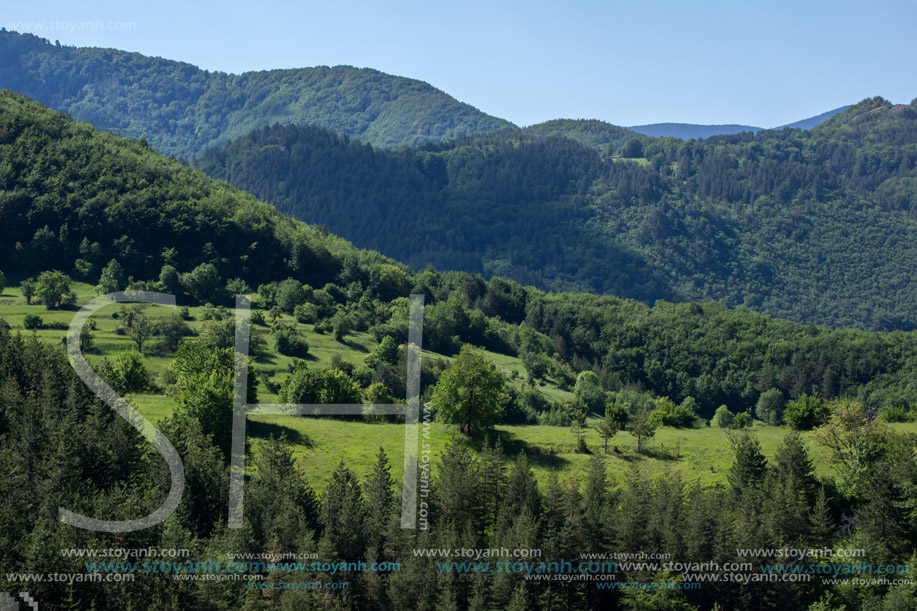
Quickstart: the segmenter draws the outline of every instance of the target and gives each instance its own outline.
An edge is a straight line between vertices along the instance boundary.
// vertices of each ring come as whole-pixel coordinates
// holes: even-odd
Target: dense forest
[[[915,262],[917,238],[917,103],[896,107],[879,98],[857,104],[810,131],[780,130],[688,141],[642,137],[597,122],[562,121],[399,151],[378,150],[316,128],[277,126],[258,130],[194,161],[196,167],[249,191],[298,218],[327,225],[334,233],[420,268],[425,264],[502,276],[550,290],[584,290],[640,299],[715,300],[807,323],[875,329],[912,329],[917,319],[909,304],[917,300],[917,284],[905,271]]]
[[[870,333],[853,330],[831,330],[779,320],[741,308],[730,310],[717,303],[657,303],[653,308],[632,300],[584,294],[550,294],[499,276],[488,280],[477,274],[439,271],[429,266],[418,273],[375,252],[358,249],[323,229],[292,220],[247,194],[160,155],[143,144],[93,129],[10,92],[0,92],[0,245],[1,272],[19,277],[56,269],[80,280],[123,288],[132,283],[162,283],[174,293],[180,285],[189,300],[222,304],[232,287],[258,288],[289,279],[309,287],[293,298],[313,303],[328,318],[341,308],[363,327],[386,326],[393,313],[388,302],[411,293],[424,293],[428,307],[425,316],[426,344],[441,353],[455,354],[464,342],[544,362],[562,379],[592,369],[607,392],[631,388],[680,401],[692,396],[707,419],[721,403],[742,411],[755,408],[762,392],[777,388],[787,400],[815,392],[827,399],[849,395],[882,408],[914,402],[917,356],[912,332]],[[372,157],[367,145],[347,143],[325,132],[318,133]],[[568,139],[534,141],[536,146],[577,146]]]
[[[87,548],[186,548],[191,562],[229,562],[232,554],[266,554],[271,561],[252,569],[259,582],[172,578],[168,573],[138,573],[133,581],[15,582],[15,589],[64,608],[327,609],[773,609],[910,609],[914,583],[832,585],[824,575],[860,576],[855,566],[913,566],[917,477],[913,438],[893,433],[887,422],[914,418],[917,332],[832,330],[709,302],[646,304],[618,297],[540,291],[505,278],[427,268],[416,271],[372,251],[361,250],[325,230],[284,216],[252,196],[156,152],[147,145],[97,130],[6,90],[0,98],[0,284],[19,285],[20,294],[48,312],[73,307],[72,277],[96,286],[99,293],[128,289],[164,290],[211,316],[198,337],[186,337],[181,314],[153,329],[140,311],[117,312],[118,326],[142,349],[155,336],[174,363],[160,378],[174,393],[176,409],[158,424],[183,459],[188,488],[176,512],[161,525],[132,533],[112,534],[75,529],[59,522],[59,507],[112,519],[136,518],[158,506],[169,487],[169,470],[152,448],[81,383],[60,346],[28,337],[28,316],[19,330],[0,322],[0,496],[0,575],[43,573],[131,572],[127,565],[93,566],[60,550]],[[232,399],[232,337],[219,311],[238,292],[257,293],[253,325],[270,331],[271,343],[255,350],[309,353],[289,327],[268,321],[291,314],[343,340],[354,330],[370,332],[379,342],[359,366],[320,369],[300,360],[277,390],[283,401],[389,400],[403,395],[406,295],[425,295],[423,346],[453,362],[428,365],[421,371],[424,398],[437,420],[464,425],[433,462],[423,530],[400,529],[398,491],[389,456],[379,451],[373,472],[361,478],[343,461],[320,490],[308,485],[286,439],[271,439],[254,451],[246,477],[244,528],[227,529],[226,423]],[[671,474],[649,481],[636,464],[622,481],[607,477],[608,454],[595,447],[589,470],[567,481],[536,482],[525,453],[508,457],[486,435],[495,422],[544,423],[581,430],[586,413],[602,418],[612,437],[619,428],[648,437],[656,426],[723,426],[735,448],[725,484],[709,486]],[[513,151],[524,145],[570,151],[568,169],[578,163],[630,171],[643,166],[611,160],[565,137],[491,138],[492,151]],[[428,147],[429,166],[411,166],[411,149],[383,157],[369,147],[322,131],[308,130],[328,142],[391,168],[416,169],[419,182],[449,167],[435,161],[458,147]],[[468,558],[421,554],[431,548],[538,550],[542,571],[468,562]],[[575,578],[581,562],[609,552],[661,554],[667,563],[718,563],[682,566],[647,563],[598,567],[592,575],[613,575],[618,589]],[[123,353],[100,367],[101,376],[125,392],[151,383],[140,359]],[[523,392],[512,391],[471,345],[522,358],[531,383]],[[802,561],[768,558],[764,548],[822,548],[864,549],[855,565],[837,557]],[[769,461],[746,428],[752,418],[789,425],[783,442]],[[311,553],[322,562],[397,563],[384,571],[276,564],[287,553]],[[830,458],[833,475],[817,478],[812,460],[796,429],[811,429]],[[471,383],[478,392],[487,379],[489,412],[472,402],[474,419],[457,411]],[[545,377],[570,390],[573,402],[558,405],[535,390]],[[818,565],[833,571],[808,580],[772,579],[772,574]],[[285,590],[283,583],[327,583],[309,591]],[[269,380],[249,386],[250,393],[268,393]]]
[[[35,36],[0,30],[0,88],[11,89],[98,127],[138,139],[144,138],[161,153],[186,158],[260,127],[276,123],[322,126],[384,147],[443,140],[509,127],[511,123],[485,114],[420,81],[388,75],[374,70],[340,66],[252,72],[236,75],[202,70],[189,64],[110,49],[80,48],[57,45]]]

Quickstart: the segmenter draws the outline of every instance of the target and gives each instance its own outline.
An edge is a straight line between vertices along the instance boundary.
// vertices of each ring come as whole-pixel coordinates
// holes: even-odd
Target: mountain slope
[[[310,227],[280,214],[276,209],[244,193],[156,153],[146,145],[94,129],[8,91],[0,90],[0,231],[0,260],[6,272],[29,273],[50,269],[74,270],[74,260],[81,276],[96,280],[103,266],[115,257],[124,269],[124,280],[157,278],[164,263],[189,271],[202,263],[212,263],[223,278],[241,278],[253,287],[276,276],[291,276],[319,286],[335,279],[348,261],[369,266],[395,263],[374,253],[360,250],[320,228]]]
[[[594,148],[566,138],[515,130],[401,151],[381,151],[314,130],[279,126],[261,130],[195,160],[196,167],[250,191],[296,217],[325,224],[348,239],[419,267],[431,262],[442,267],[500,275],[551,290],[585,290],[643,299],[714,299],[803,322],[874,329],[914,328],[917,318],[910,305],[917,299],[917,282],[909,272],[917,260],[917,128],[915,105],[895,107],[875,98],[851,107],[811,131],[771,130],[690,142],[640,137],[641,159],[631,161],[600,155]],[[594,127],[585,122],[554,126],[555,133],[569,127]]]
[[[683,140],[708,138],[719,135],[730,135],[746,132],[756,133],[765,129],[761,127],[734,124],[706,125],[679,123],[659,123],[645,125],[633,126],[626,129],[642,134],[654,137],[675,137]],[[810,129],[820,124],[849,107],[843,106],[814,116],[774,128],[779,129],[789,128],[802,129]]]
[[[630,402],[636,388],[681,401],[690,395],[698,403],[699,413],[707,418],[723,402],[738,411],[754,408],[761,392],[777,387],[788,399],[816,389],[827,398],[848,395],[883,405],[913,403],[917,349],[913,334],[818,329],[715,303],[657,303],[652,307],[619,297],[568,293],[547,294],[498,277],[486,282],[478,276],[428,268],[416,274],[376,253],[360,250],[323,230],[290,219],[248,195],[161,155],[145,145],[93,129],[14,94],[0,91],[0,252],[2,271],[12,278],[56,268],[95,285],[112,257],[124,268],[120,289],[133,277],[133,289],[162,290],[178,295],[179,304],[201,304],[222,291],[219,278],[240,278],[257,290],[264,319],[280,311],[319,334],[318,323],[372,334],[377,342],[387,335],[406,341],[407,293],[425,294],[423,341],[425,349],[450,356],[468,342],[510,358],[519,356],[536,377],[547,376],[562,389],[573,389],[576,371],[593,370],[606,390],[625,390]],[[531,402],[534,385],[514,396],[506,417],[525,422],[553,407],[543,400]],[[393,396],[404,396],[403,377],[388,366],[354,373],[364,388],[372,382],[386,383]],[[559,148],[566,158],[577,146],[585,160],[595,152],[569,140],[548,140],[539,143]],[[166,264],[183,275],[177,285],[159,272]],[[358,363],[366,353],[353,354],[355,345],[340,344]],[[422,378],[426,387],[438,372],[424,368]],[[210,265],[219,276],[214,282],[200,270]],[[485,143],[497,152],[504,145],[492,138]],[[641,167],[633,163],[612,162],[613,167]],[[538,148],[543,163],[555,163]],[[233,279],[231,292],[239,290],[240,282]],[[24,324],[19,310],[14,324]]]
[[[745,132],[755,133],[763,128],[753,126],[733,124],[713,125],[707,125],[680,123],[660,123],[627,127],[632,131],[653,137],[675,137],[683,140],[696,139],[701,139],[719,135],[730,135]]]
[[[103,129],[146,140],[162,153],[186,158],[262,126],[278,123],[321,126],[385,147],[451,139],[475,133],[493,131],[511,126],[509,122],[487,115],[420,81],[388,75],[374,70],[340,66],[252,72],[236,75],[205,71],[184,63],[110,49],[59,47],[32,35],[0,31],[0,87],[16,91]]]
[[[524,132],[529,135],[545,137],[563,137],[571,139],[602,152],[610,147],[613,151],[628,140],[638,135],[633,130],[616,126],[602,121],[594,120],[579,120],[559,119],[537,124],[524,128]]]
[[[810,129],[824,122],[839,113],[849,108],[849,105],[845,105],[809,118],[801,120],[788,124],[774,128],[775,129],[791,128],[806,129]]]

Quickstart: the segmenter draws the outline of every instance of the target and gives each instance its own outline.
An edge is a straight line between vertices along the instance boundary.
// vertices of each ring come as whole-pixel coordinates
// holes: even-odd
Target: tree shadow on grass
[[[618,458],[627,462],[634,462],[639,460],[652,459],[663,461],[676,461],[681,459],[675,455],[674,451],[663,446],[662,448],[652,447],[643,448],[642,453],[638,454],[635,450],[620,453],[616,452],[610,452],[609,455]]]
[[[294,429],[280,424],[249,420],[248,424],[250,433],[250,436],[265,439],[272,437],[276,439],[283,437],[291,444],[301,445],[307,448],[313,448],[313,443],[309,436]]]
[[[354,341],[349,341],[345,338],[340,340],[336,340],[342,345],[346,346],[352,350],[363,353],[368,353],[369,351],[366,347],[361,344]]]
[[[570,461],[552,450],[548,452],[540,446],[532,444],[517,437],[513,432],[500,430],[490,430],[486,435],[490,444],[494,444],[499,439],[504,455],[511,459],[515,459],[521,452],[525,453],[526,457],[531,465],[553,470],[561,469],[569,465]],[[468,440],[470,447],[480,452],[485,446],[485,435],[477,435]]]

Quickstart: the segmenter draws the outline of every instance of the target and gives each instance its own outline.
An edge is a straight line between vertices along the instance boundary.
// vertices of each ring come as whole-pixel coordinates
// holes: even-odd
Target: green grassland
[[[287,437],[310,483],[321,490],[334,468],[342,461],[362,476],[370,470],[379,447],[384,448],[392,463],[394,477],[402,479],[405,429],[400,422],[374,423],[318,417],[266,416],[250,416],[247,430],[250,455],[269,437]],[[650,479],[671,471],[686,480],[710,484],[722,482],[732,462],[731,442],[724,431],[715,428],[677,429],[661,427],[641,455],[636,452],[636,439],[628,432],[620,432],[608,442],[607,464],[612,477],[619,480],[635,465]],[[527,455],[540,482],[553,473],[561,480],[584,477],[591,455],[574,453],[574,436],[567,427],[500,425],[489,436],[491,442],[498,440],[508,461],[522,451]],[[0,296],[0,316],[16,331],[61,345],[76,309],[48,310],[42,305],[27,305],[18,288],[7,288]],[[296,326],[309,343],[309,362],[320,367],[330,367],[334,355],[357,366],[376,343],[368,333],[351,333],[340,343],[330,334],[315,333],[313,325],[299,323],[284,314],[283,322]],[[116,334],[118,304],[104,307],[94,315],[93,351],[85,356],[94,364],[134,345],[130,339]],[[167,394],[138,394],[127,397],[147,419],[156,422],[170,415],[176,404]],[[436,422],[420,425],[420,435],[429,445],[435,473],[437,456],[449,440],[460,437],[456,427]],[[281,383],[293,359],[273,353],[256,357],[254,367]],[[521,387],[526,373],[519,358],[488,352],[487,356],[515,386]],[[753,431],[767,457],[771,457],[787,432],[785,428],[765,426],[756,421]],[[810,433],[803,434],[819,475],[828,476],[832,469],[824,449],[812,442]],[[156,379],[170,362],[172,356],[157,353],[152,341],[151,350],[145,351],[144,361]],[[595,429],[596,419],[590,421],[585,438],[592,453],[602,453],[604,443]],[[32,331],[22,329],[25,314],[39,314],[48,328]],[[549,383],[538,388],[552,399],[570,400],[572,394]],[[79,305],[95,296],[94,286],[74,283]],[[189,325],[196,331],[202,327],[203,308],[189,307]],[[917,422],[891,425],[896,431],[917,433]],[[169,315],[172,310],[163,306],[149,306],[148,313],[153,316]],[[259,402],[276,402],[278,397],[261,387]],[[450,357],[424,351],[423,357],[451,361]],[[485,440],[471,439],[470,446],[479,451]],[[254,333],[264,332],[264,327],[253,325]]]

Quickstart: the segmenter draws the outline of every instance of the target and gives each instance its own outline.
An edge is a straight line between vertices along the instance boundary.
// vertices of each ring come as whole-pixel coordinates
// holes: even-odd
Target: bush
[[[826,403],[820,398],[816,396],[810,396],[803,394],[796,400],[787,404],[786,408],[783,415],[786,422],[790,427],[796,430],[809,430],[817,426],[825,421],[830,412]]]
[[[913,421],[915,417],[915,410],[909,410],[905,405],[898,403],[893,404],[887,405],[880,415],[881,419],[889,423],[904,422]]]
[[[322,319],[317,321],[314,325],[314,332],[322,334],[329,333],[333,327],[331,320],[327,318]]]
[[[99,368],[99,375],[119,394],[124,394],[147,391],[153,388],[152,380],[143,362],[141,354],[134,349],[121,351],[115,358],[114,362],[104,359]]]
[[[28,330],[33,330],[40,329],[44,324],[43,320],[40,316],[33,314],[27,314],[24,318],[23,323],[23,327]]]
[[[742,412],[735,415],[734,419],[733,428],[737,429],[750,428],[753,423],[753,419],[748,412]]]
[[[298,322],[306,324],[314,324],[318,318],[318,308],[313,304],[307,303],[298,305],[294,308],[293,312]]]
[[[276,350],[283,355],[300,358],[305,358],[309,350],[309,345],[293,328],[283,325],[276,325],[272,334],[275,344]]]
[[[755,410],[757,418],[774,426],[778,425],[782,419],[785,403],[783,396],[780,390],[775,388],[771,388],[760,395]]]
[[[721,405],[716,411],[712,420],[712,425],[721,428],[730,428],[733,426],[735,419],[735,415],[730,411],[726,405]]]
[[[648,420],[649,424],[653,426],[669,426],[677,428],[683,428],[693,426],[696,422],[696,414],[691,410],[687,401],[683,402],[681,405],[677,405],[670,399],[665,396],[656,400],[656,407],[650,414]]]

